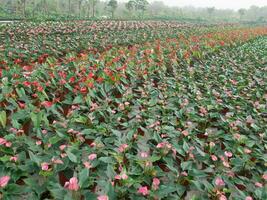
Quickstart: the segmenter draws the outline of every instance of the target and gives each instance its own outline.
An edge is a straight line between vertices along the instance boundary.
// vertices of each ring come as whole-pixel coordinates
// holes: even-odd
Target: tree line
[[[241,9],[237,11],[229,9],[215,9],[214,7],[206,8],[184,7],[170,7],[165,5],[163,1],[155,1],[150,3],[146,0],[130,0],[123,2],[116,0],[41,0],[0,0],[0,18],[30,18],[32,19],[40,17],[42,18],[53,17],[57,18],[58,17],[75,18],[86,19],[105,18],[130,19],[142,18],[149,19],[159,18],[166,19],[179,19],[183,18],[196,19],[211,21],[267,21],[267,6],[263,7],[252,6],[248,9]]]
[[[101,13],[102,14],[106,14],[110,17],[114,18],[114,15],[117,8],[123,4],[119,4],[117,0],[99,1],[101,0],[0,0],[1,11],[11,15],[23,17],[25,18],[30,17],[34,17],[37,15],[54,15],[73,16],[87,18],[94,18]],[[148,4],[147,0],[130,0],[124,4],[128,12],[144,13]]]

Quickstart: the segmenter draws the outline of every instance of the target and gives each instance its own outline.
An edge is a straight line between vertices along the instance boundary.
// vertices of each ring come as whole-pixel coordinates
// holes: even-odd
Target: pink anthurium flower
[[[10,176],[2,176],[4,177],[0,177],[0,188],[1,188],[5,187],[8,183],[10,179]]]

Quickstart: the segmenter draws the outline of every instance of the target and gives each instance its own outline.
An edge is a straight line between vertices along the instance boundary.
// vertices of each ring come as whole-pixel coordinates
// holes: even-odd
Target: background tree
[[[83,1],[84,0],[78,0],[78,7],[79,17],[81,17],[81,8]]]
[[[242,19],[245,14],[246,10],[244,9],[239,9],[238,12],[240,17],[240,21]]]
[[[110,0],[107,5],[108,6],[112,16],[113,19],[114,17],[114,15],[116,8],[117,10],[118,4],[117,0]]]
[[[149,4],[147,0],[135,0],[135,6],[136,10],[138,10],[142,12],[143,15],[144,13],[144,12]]]
[[[90,0],[92,7],[92,17],[95,18],[96,10],[96,6],[98,2],[98,0]]]
[[[215,11],[215,7],[211,7],[207,8],[207,11],[209,15],[209,17],[211,17]]]
[[[22,14],[25,18],[26,16],[26,0],[21,0],[22,6]]]

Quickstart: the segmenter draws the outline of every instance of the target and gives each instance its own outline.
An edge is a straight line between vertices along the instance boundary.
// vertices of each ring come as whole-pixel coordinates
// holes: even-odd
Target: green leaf
[[[77,163],[77,157],[68,149],[66,152],[68,157],[72,162]]]
[[[88,180],[89,176],[89,169],[85,168],[79,173],[79,184],[82,189],[83,187],[84,186],[86,181]]]
[[[30,116],[32,121],[35,128],[39,128],[41,123],[42,117],[42,113],[40,112],[36,113],[31,113]]]
[[[192,167],[192,163],[194,162],[190,161],[186,161],[188,162],[182,162],[181,164],[181,168],[184,170],[190,170]]]
[[[5,111],[1,111],[0,114],[0,122],[3,128],[7,127],[6,126],[7,120],[7,116]]]
[[[29,150],[29,155],[31,160],[39,165],[40,165],[41,161],[42,160],[38,158],[35,154],[30,151]]]

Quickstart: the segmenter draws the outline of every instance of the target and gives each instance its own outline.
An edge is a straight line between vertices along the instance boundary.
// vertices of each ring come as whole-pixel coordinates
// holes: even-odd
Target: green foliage
[[[140,22],[125,22],[122,28],[123,22],[87,23],[45,23],[24,23],[5,26],[4,30],[10,35],[1,50],[0,73],[1,81],[0,106],[0,191],[3,199],[76,199],[142,199],[209,199],[230,198],[240,200],[250,196],[254,199],[265,199],[266,175],[266,100],[267,76],[266,72],[267,32],[266,27],[246,28],[215,26],[180,26],[176,23]],[[26,45],[22,48],[13,45],[20,41]],[[134,27],[130,32],[128,27]],[[92,28],[97,31],[92,33]]]

